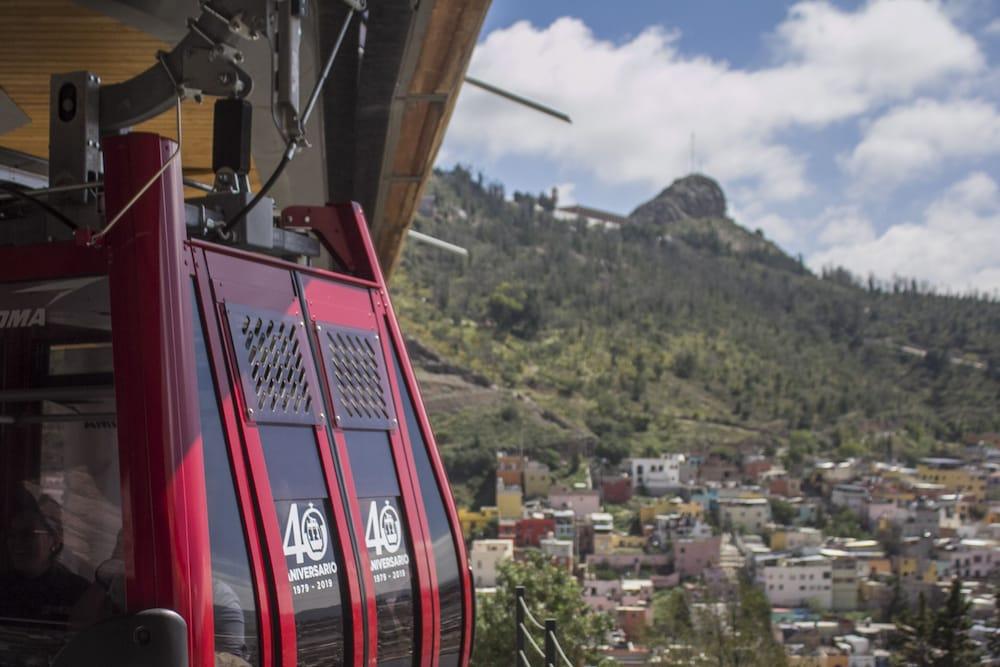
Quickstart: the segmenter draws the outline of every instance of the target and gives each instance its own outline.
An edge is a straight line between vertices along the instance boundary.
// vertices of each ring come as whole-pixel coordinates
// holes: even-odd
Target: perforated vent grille
[[[308,360],[303,356],[306,344],[301,320],[293,316],[287,316],[237,307],[228,307],[230,328],[247,404],[251,411],[250,416],[256,422],[272,422],[315,423],[317,410],[308,368]]]
[[[334,326],[325,323],[320,325],[319,335],[323,348],[324,363],[334,400],[334,409],[338,423],[342,428],[387,429],[395,426],[395,413],[387,379],[381,345],[377,337],[373,332]]]

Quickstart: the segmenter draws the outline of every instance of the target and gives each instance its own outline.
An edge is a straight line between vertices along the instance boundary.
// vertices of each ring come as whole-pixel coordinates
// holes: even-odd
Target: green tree
[[[657,593],[653,601],[653,633],[656,643],[673,643],[679,640],[686,640],[690,637],[693,627],[691,611],[684,591],[680,589],[675,589],[668,592]]]
[[[692,630],[687,637],[669,638],[666,644],[671,645],[665,657],[666,664],[677,667],[782,667],[788,664],[783,645],[775,640],[772,629],[769,603],[763,591],[748,580],[742,578],[736,589],[719,599],[700,606],[692,615]],[[680,606],[674,606],[673,611],[678,611]]]
[[[525,599],[532,614],[540,621],[549,618],[556,619],[558,641],[571,661],[577,665],[596,662],[595,647],[602,643],[612,627],[611,619],[605,615],[594,613],[583,600],[581,586],[565,568],[557,566],[539,552],[530,552],[523,561],[507,561],[501,565],[495,594],[480,597],[476,618],[476,640],[473,664],[496,667],[515,664],[515,590],[517,586],[525,586]],[[544,638],[542,632],[532,629],[532,636],[541,647]]]
[[[903,615],[901,627],[903,642],[897,664],[909,667],[965,667],[980,663],[981,652],[970,636],[972,620],[969,612],[971,605],[962,595],[961,582],[957,577],[953,582],[946,602],[934,613],[928,609],[924,595],[920,595],[916,611]]]
[[[934,667],[961,667],[975,664],[979,662],[981,655],[977,645],[972,641],[970,634],[972,623],[970,613],[971,603],[965,600],[962,593],[960,579],[954,578],[948,598],[938,612],[931,640],[941,656],[935,660]]]
[[[934,662],[935,650],[931,643],[931,638],[935,623],[934,615],[927,607],[926,599],[922,591],[919,596],[917,608],[913,613],[906,611],[901,617],[899,626],[902,636],[902,645],[897,663],[909,667],[933,667],[936,663]]]
[[[772,498],[770,501],[772,516],[775,522],[780,525],[789,525],[793,524],[798,513],[793,505],[779,498]]]
[[[892,584],[892,591],[891,596],[886,606],[883,610],[883,618],[885,622],[895,622],[905,619],[908,611],[908,606],[902,589],[900,576],[894,574]]]
[[[993,634],[989,637],[987,645],[989,656],[995,661],[1000,660],[1000,595],[994,595],[995,607],[993,624],[994,628]]]

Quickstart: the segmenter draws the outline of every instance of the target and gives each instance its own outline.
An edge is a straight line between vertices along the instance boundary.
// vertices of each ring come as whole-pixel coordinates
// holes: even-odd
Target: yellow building
[[[622,549],[643,549],[646,545],[648,539],[644,536],[639,536],[619,534],[612,534],[611,539],[611,548],[615,550]]]
[[[963,462],[957,459],[935,458],[925,458],[917,465],[917,477],[922,481],[935,484],[940,484],[953,493],[961,493],[967,496],[974,502],[983,502],[986,497],[986,487],[987,481],[984,475],[979,471],[965,466]]]
[[[507,486],[503,484],[502,480],[498,479],[497,483],[496,500],[500,519],[521,519],[523,514],[522,489],[518,486]]]
[[[523,473],[523,486],[525,496],[530,498],[536,497],[547,496],[553,482],[549,468],[545,464],[530,460],[525,462]]]
[[[613,550],[613,533],[606,531],[595,531],[593,538],[593,547],[595,555],[609,555]]]
[[[919,569],[919,562],[917,558],[911,557],[898,557],[896,565],[897,575],[901,578],[914,578]]]
[[[703,516],[704,508],[698,503],[693,502],[685,503],[679,498],[668,498],[664,497],[658,499],[651,504],[640,507],[639,512],[640,523],[644,525],[654,523],[656,515],[678,514],[684,517],[699,519]]]
[[[497,507],[493,506],[485,506],[478,511],[462,508],[458,510],[459,518],[463,533],[467,538],[480,533],[492,524],[497,522],[499,518],[499,511]]]
[[[836,653],[825,655],[797,656],[788,656],[788,665],[791,667],[849,667],[849,656],[841,653]]]
[[[866,563],[869,569],[869,577],[881,576],[887,577],[892,576],[893,570],[891,561],[887,558],[882,558],[878,559],[869,559]]]

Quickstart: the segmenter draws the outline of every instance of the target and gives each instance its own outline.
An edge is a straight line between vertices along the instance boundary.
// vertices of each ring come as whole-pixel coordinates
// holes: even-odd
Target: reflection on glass
[[[0,665],[48,665],[72,632],[124,611],[124,582],[121,543],[122,521],[115,408],[112,384],[107,278],[92,278],[0,285],[0,505]]]
[[[205,473],[212,570],[215,653],[220,659],[227,655],[254,666],[260,663],[256,605],[247,549],[225,437],[222,428],[208,353],[201,323],[197,320],[193,331]]]
[[[399,486],[391,454],[389,437],[385,431],[344,431],[352,474],[361,509],[364,539],[371,565],[375,589],[378,624],[378,665],[397,667],[413,664],[416,629],[414,611],[414,576],[410,557],[411,547],[406,531]]]
[[[297,664],[303,667],[323,667],[343,664],[345,650],[339,564],[330,502],[324,481],[313,430],[309,427],[260,425],[259,430],[282,539],[282,546],[293,597],[297,642]]]
[[[440,640],[442,665],[449,664],[453,660],[456,664],[461,647],[463,621],[462,608],[462,591],[455,545],[445,510],[443,498],[431,465],[426,443],[416,417],[413,399],[401,373],[399,359],[393,346],[393,369],[401,394],[407,431],[416,466],[420,490],[424,505],[433,546],[438,583],[441,614],[441,629]]]

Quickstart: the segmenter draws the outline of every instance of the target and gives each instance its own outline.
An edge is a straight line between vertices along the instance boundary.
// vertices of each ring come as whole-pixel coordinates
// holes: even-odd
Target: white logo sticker
[[[394,507],[392,507],[387,499],[383,508],[379,511],[376,501],[372,500],[370,507],[366,530],[366,545],[368,549],[375,549],[376,555],[382,555],[383,549],[392,555],[401,548],[402,537],[400,517]]]
[[[283,550],[286,557],[294,555],[297,564],[303,564],[305,555],[313,561],[321,561],[326,554],[329,540],[325,517],[322,512],[310,502],[300,519],[297,502],[290,505],[283,541]]]

